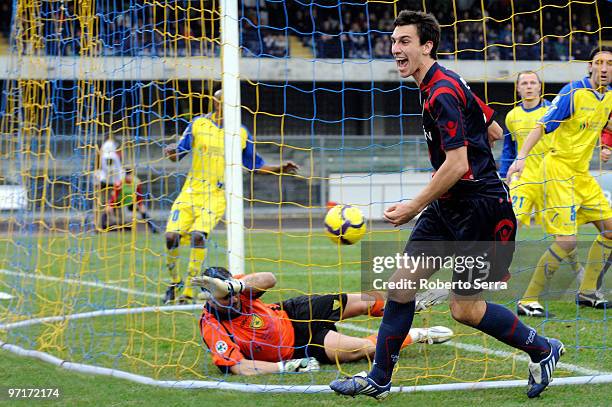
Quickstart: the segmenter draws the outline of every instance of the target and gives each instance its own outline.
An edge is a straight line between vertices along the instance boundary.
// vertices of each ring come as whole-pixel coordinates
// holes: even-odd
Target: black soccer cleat
[[[550,313],[547,314],[543,306],[539,302],[535,302],[523,303],[519,302],[517,305],[517,313],[519,316],[523,316],[538,317],[542,318],[547,317],[549,318],[555,316]]]
[[[578,293],[576,297],[576,302],[579,306],[600,309],[612,308],[612,304],[608,301],[605,298],[600,292],[594,292],[596,293],[588,294],[582,293]]]
[[[184,294],[178,297],[177,303],[180,305],[195,304],[196,302],[191,296],[185,295]]]
[[[527,394],[529,398],[534,398],[540,395],[552,381],[553,373],[561,357],[565,353],[565,349],[563,343],[556,339],[547,339],[551,347],[551,351],[549,355],[541,361],[537,363],[531,362],[529,364],[529,368],[528,389]]]
[[[182,280],[180,282],[176,283],[171,283],[166,290],[164,298],[164,304],[170,304],[174,303],[176,298],[177,298],[177,293],[183,288],[184,284]]]
[[[382,400],[390,394],[391,388],[391,382],[383,386],[378,385],[374,380],[370,378],[365,371],[357,374],[352,377],[348,377],[343,379],[338,379],[331,382],[330,387],[335,393],[342,395],[354,397],[358,395],[365,395],[374,398],[378,400]]]

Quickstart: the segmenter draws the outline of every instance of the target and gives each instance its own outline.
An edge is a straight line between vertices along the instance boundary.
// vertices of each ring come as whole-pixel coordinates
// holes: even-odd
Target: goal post
[[[240,58],[238,0],[221,0],[220,6],[221,16],[221,53],[222,59],[223,123],[225,138],[225,161],[226,165],[225,176],[227,236],[228,245],[227,252],[229,269],[233,275],[244,274],[244,223],[242,153],[242,144],[240,134],[241,126],[240,65]]]

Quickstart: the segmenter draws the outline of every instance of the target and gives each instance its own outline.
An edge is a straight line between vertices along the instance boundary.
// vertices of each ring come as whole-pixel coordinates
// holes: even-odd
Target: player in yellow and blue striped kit
[[[521,149],[529,133],[537,124],[546,111],[550,103],[541,96],[542,85],[537,73],[529,70],[518,73],[516,86],[521,102],[508,113],[505,120],[506,127],[509,132],[506,136],[502,161],[510,164],[517,154],[515,152],[511,158],[511,150],[517,151]],[[514,177],[509,184],[513,206],[517,220],[523,224],[529,226],[531,222],[531,216],[535,213],[536,223],[538,223],[542,205],[543,195],[543,182],[540,171],[540,165],[544,156],[550,149],[548,139],[543,137],[534,147],[527,158],[525,168],[520,177]],[[502,176],[506,175],[502,168]]]
[[[525,162],[533,147],[544,134],[553,132],[551,140],[551,151],[545,157],[542,164],[543,176],[545,180],[543,225],[546,232],[555,235],[555,242],[541,257],[527,289],[521,300],[522,304],[540,306],[538,300],[546,281],[559,267],[561,261],[568,259],[577,246],[576,237],[579,225],[592,222],[600,231],[589,252],[584,276],[575,300],[579,305],[602,309],[610,305],[597,288],[605,265],[612,252],[612,210],[599,185],[589,171],[589,164],[595,147],[599,144],[604,128],[610,126],[609,119],[612,108],[612,47],[597,47],[591,53],[588,65],[589,75],[581,80],[572,82],[564,87],[536,128],[530,133],[515,161],[508,172],[508,177],[523,170]],[[611,154],[604,150],[601,155],[604,162]]]
[[[214,93],[214,109],[211,114],[198,116],[192,120],[183,133],[178,143],[166,147],[165,154],[172,161],[179,161],[192,151],[192,164],[182,189],[172,206],[166,228],[167,266],[171,279],[171,283],[166,291],[164,302],[171,303],[177,299],[178,291],[183,290],[177,302],[184,303],[193,301],[195,297],[190,281],[201,269],[206,255],[206,241],[211,232],[224,214],[226,204],[224,188],[225,159],[224,152],[224,135],[221,98],[222,94],[220,90]],[[247,170],[265,173],[295,174],[299,168],[296,164],[289,161],[279,166],[267,165],[261,156],[254,151],[254,140],[243,125],[240,132],[243,151],[242,157],[243,165]],[[188,270],[189,278],[184,282],[176,267],[181,238],[191,236],[191,249]]]

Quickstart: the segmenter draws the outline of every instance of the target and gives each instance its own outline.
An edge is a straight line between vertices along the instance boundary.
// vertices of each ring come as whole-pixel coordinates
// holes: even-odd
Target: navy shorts
[[[431,203],[420,216],[406,245],[405,252],[412,256],[422,255],[433,256],[483,256],[487,263],[486,268],[473,267],[467,273],[462,269],[459,273],[456,267],[453,273],[453,281],[466,281],[473,285],[475,280],[491,282],[506,281],[509,277],[509,270],[514,252],[517,223],[511,202],[505,199],[484,197],[468,199],[439,199]],[[453,290],[457,295],[473,295],[481,292],[482,288],[472,288],[465,290]]]

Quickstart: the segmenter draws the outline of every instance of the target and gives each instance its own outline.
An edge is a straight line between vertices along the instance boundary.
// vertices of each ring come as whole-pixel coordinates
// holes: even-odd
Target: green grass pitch
[[[51,234],[0,237],[1,269],[12,273],[0,274],[0,290],[17,296],[19,300],[0,301],[0,323],[107,309],[122,309],[159,305],[166,281],[163,236],[142,233],[123,232],[74,236]],[[324,366],[321,372],[301,375],[273,375],[245,378],[223,376],[214,366],[199,336],[197,325],[198,311],[162,311],[43,323],[0,332],[0,340],[30,349],[41,350],[66,360],[119,369],[163,380],[223,380],[248,383],[293,385],[324,384],[342,374],[352,374],[369,368],[369,361],[335,366]],[[5,386],[61,386],[64,390],[63,402],[72,405],[124,403],[128,405],[150,405],[241,404],[253,402],[269,405],[293,403],[324,405],[354,403],[326,394],[309,395],[289,394],[260,395],[204,390],[170,390],[147,387],[116,379],[66,372],[41,362],[20,358],[2,350],[0,381]],[[321,234],[285,230],[281,233],[266,231],[248,231],[246,242],[246,272],[271,271],[277,275],[277,287],[262,298],[268,303],[306,293],[358,292],[360,288],[360,247],[336,247]],[[474,346],[472,350],[450,345],[414,345],[403,350],[393,384],[406,386],[491,380],[526,379],[527,366],[525,361],[513,357],[511,348],[453,321],[446,305],[440,305],[415,317],[415,326],[446,325],[455,331],[454,343]],[[527,319],[539,332],[562,339],[569,351],[562,361],[572,366],[556,372],[556,377],[580,376],[587,370],[608,371],[612,365],[610,349],[610,318],[602,311],[578,308],[570,300],[555,300],[547,303],[556,317],[548,320]],[[387,404],[392,405],[412,400],[442,404],[446,400],[517,405],[526,401],[523,389],[500,389],[392,395]],[[605,405],[612,395],[608,385],[552,387],[535,405],[546,401],[560,406],[585,402],[589,405]],[[339,330],[350,335],[366,335],[363,329],[376,330],[379,319],[355,318]],[[210,265],[225,264],[224,233],[214,233],[207,261]],[[366,239],[403,243],[408,233],[380,229],[367,235]],[[70,279],[69,283],[48,279],[26,278],[13,273],[20,270],[33,271],[42,276]],[[536,241],[542,237],[541,230],[521,230],[520,239]],[[188,249],[182,248],[180,269],[186,273]],[[486,349],[506,352],[502,354],[487,353]],[[99,285],[78,284],[78,279]],[[118,291],[111,287],[120,287],[130,292]],[[583,248],[581,259],[587,258]]]

